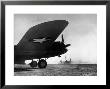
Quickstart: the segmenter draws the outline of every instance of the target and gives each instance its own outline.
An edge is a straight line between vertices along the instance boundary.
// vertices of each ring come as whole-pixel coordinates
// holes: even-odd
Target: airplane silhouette
[[[39,24],[32,27],[28,30],[22,38],[17,45],[14,46],[14,64],[24,64],[25,60],[31,60],[33,61],[30,64],[31,67],[37,67],[37,64],[39,68],[46,68],[47,64],[46,59],[50,58],[51,57],[59,56],[67,52],[67,47],[71,45],[69,44],[65,44],[64,39],[62,34],[62,41],[55,41],[57,38],[68,24],[68,21],[64,20],[53,20],[55,21],[50,21]],[[39,59],[38,64],[36,60],[35,62],[33,59]]]

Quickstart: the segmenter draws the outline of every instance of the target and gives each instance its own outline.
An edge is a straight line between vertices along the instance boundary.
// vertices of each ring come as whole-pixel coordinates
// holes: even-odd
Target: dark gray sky
[[[59,63],[60,60],[65,60],[65,56],[66,56],[68,61],[70,57],[72,59],[72,63],[97,63],[97,15],[95,14],[15,14],[14,19],[14,44],[17,44],[29,28],[40,23],[55,20],[67,20],[69,23],[67,27],[65,29],[61,34],[64,34],[65,43],[68,43],[72,45],[69,48],[68,46],[69,51],[60,58],[58,57],[50,58],[48,59],[48,63]],[[57,41],[61,40],[61,35],[57,38],[56,42]]]

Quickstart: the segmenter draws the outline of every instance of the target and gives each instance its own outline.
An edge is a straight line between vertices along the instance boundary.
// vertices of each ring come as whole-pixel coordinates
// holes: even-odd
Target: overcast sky
[[[59,63],[60,60],[65,60],[65,55],[67,58],[67,60],[72,59],[72,63],[97,63],[97,15],[95,14],[15,14],[14,17],[14,44],[16,44],[20,41],[23,36],[27,31],[31,27],[40,23],[55,20],[66,20],[70,23],[68,25],[61,34],[63,34],[64,36],[65,43],[70,44],[71,44],[71,46],[67,48],[69,49],[67,53],[62,55],[60,59],[59,57],[50,58],[46,61],[49,63]],[[61,41],[61,35],[57,38],[56,42],[57,41]]]

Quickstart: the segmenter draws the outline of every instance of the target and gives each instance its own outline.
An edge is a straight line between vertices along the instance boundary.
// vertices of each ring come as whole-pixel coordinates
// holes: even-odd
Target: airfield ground
[[[30,65],[23,65],[15,64],[14,71],[14,75],[17,76],[97,76],[97,64],[48,64],[46,68],[44,69],[35,68],[31,68]]]

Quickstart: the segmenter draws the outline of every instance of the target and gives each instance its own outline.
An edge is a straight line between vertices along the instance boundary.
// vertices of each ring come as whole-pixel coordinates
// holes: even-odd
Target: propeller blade
[[[62,36],[62,42],[64,43],[63,33]]]
[[[67,47],[71,45],[72,44],[66,44],[68,45],[64,45]]]
[[[67,45],[64,44],[65,46],[66,47],[70,46],[72,44],[65,44]],[[63,34],[62,35],[62,42],[64,43],[64,39]]]

